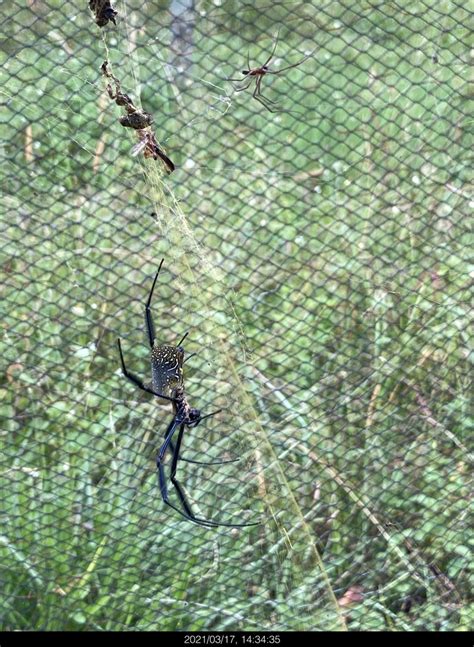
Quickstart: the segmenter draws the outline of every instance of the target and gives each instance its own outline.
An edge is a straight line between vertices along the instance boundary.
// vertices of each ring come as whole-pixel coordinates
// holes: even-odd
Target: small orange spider
[[[269,65],[274,55],[278,41],[277,37],[271,54],[262,66],[251,68],[249,56],[248,59],[248,70],[242,70],[245,79],[229,78],[229,81],[244,83],[239,87],[234,87],[235,92],[240,92],[248,89],[255,79],[255,86],[252,96],[268,110],[273,113],[283,111],[276,107],[276,102],[262,95],[261,88],[262,79],[265,75],[270,74],[277,75],[289,69],[297,67],[309,58],[312,55],[310,54],[295,64],[287,66],[278,70],[270,70]]]

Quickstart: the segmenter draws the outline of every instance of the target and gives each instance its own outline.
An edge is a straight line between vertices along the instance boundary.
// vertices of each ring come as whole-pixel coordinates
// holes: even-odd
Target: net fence
[[[82,630],[472,630],[472,446],[469,304],[472,284],[469,261],[470,213],[473,203],[469,169],[472,119],[469,109],[470,15],[463,2],[216,2],[118,0],[113,21],[99,28],[87,3],[5,0],[2,19],[2,227],[0,245],[2,302],[1,369],[1,625],[3,629]],[[185,430],[181,459],[238,462],[204,466],[179,460],[177,476],[196,516],[230,524],[262,522],[252,527],[199,527],[162,502],[154,463],[171,415],[170,407],[134,387],[121,373],[116,338],[121,337],[128,368],[146,382],[152,379],[144,313],[153,278],[164,257],[152,304],[158,343],[176,345],[186,331],[184,381],[190,405],[215,415]],[[131,154],[137,136],[118,121],[127,113],[110,98],[101,68],[104,61],[134,105],[153,115],[153,133],[177,169],[168,175],[162,161]],[[292,69],[259,77],[263,103],[242,71],[262,66],[274,50],[269,70]],[[171,501],[180,508],[179,496],[169,483]]]

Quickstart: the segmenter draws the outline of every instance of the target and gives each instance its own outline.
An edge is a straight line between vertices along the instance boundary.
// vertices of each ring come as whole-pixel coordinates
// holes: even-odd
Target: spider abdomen
[[[175,389],[183,383],[183,369],[184,351],[182,347],[178,346],[161,345],[159,346],[154,346],[151,352],[152,386],[153,390],[164,395],[170,396]]]

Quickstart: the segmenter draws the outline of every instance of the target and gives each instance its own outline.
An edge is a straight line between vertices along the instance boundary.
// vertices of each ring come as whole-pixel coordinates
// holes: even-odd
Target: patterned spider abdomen
[[[151,353],[152,385],[153,390],[166,396],[173,397],[173,391],[183,383],[183,371],[184,349],[180,346],[177,347],[164,345],[154,346]]]

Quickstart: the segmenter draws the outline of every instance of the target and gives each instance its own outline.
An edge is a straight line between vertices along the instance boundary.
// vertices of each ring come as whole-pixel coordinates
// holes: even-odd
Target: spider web
[[[188,493],[195,489],[199,494],[193,502],[193,507],[200,516],[229,522],[233,517],[237,521],[271,518],[275,528],[269,539],[272,545],[279,536],[283,538],[274,558],[283,564],[299,544],[313,553],[307,557],[319,573],[320,588],[336,624],[342,623],[334,594],[320,558],[315,540],[305,522],[301,508],[291,491],[291,487],[270,442],[253,397],[245,383],[250,376],[249,346],[234,306],[235,294],[226,282],[221,259],[213,260],[213,251],[197,240],[184,213],[185,199],[178,201],[163,179],[160,167],[148,164],[145,170],[147,187],[155,216],[155,227],[170,245],[164,257],[170,266],[181,268],[173,283],[173,290],[178,290],[177,311],[183,310],[194,323],[192,336],[202,362],[193,357],[193,371],[202,370],[198,385],[193,374],[189,387],[206,399],[211,394],[214,401],[213,407],[223,407],[225,412],[213,425],[214,431],[199,427],[186,435],[194,448],[201,446],[205,448],[199,459],[216,458],[215,448],[226,438],[226,456],[239,455],[241,462],[238,467],[194,468],[194,480],[189,479]],[[206,116],[196,118],[193,114],[200,111],[195,108],[188,118],[184,112],[182,119],[196,136],[208,124],[217,123],[226,116],[229,106],[216,116],[214,107],[207,104]],[[288,499],[284,502],[274,495],[283,486],[291,498],[292,510],[286,521],[284,517]],[[253,514],[242,517],[238,507],[247,508],[252,500],[261,502],[260,509],[254,506]],[[137,84],[142,67],[131,55],[133,75]],[[208,515],[198,506],[206,494],[211,502]],[[216,487],[229,493],[223,507],[215,493]],[[258,550],[261,560],[266,561],[267,537]],[[289,582],[284,587],[286,595],[294,584]],[[202,172],[207,166],[197,163],[196,167]],[[223,541],[230,533],[221,531]],[[207,87],[203,87],[206,93],[203,101],[208,101]],[[226,103],[219,94],[218,103]],[[181,463],[181,473],[188,467]],[[190,74],[193,81],[202,79]],[[252,567],[253,561],[249,561],[247,569]],[[185,455],[190,456],[189,446]]]

